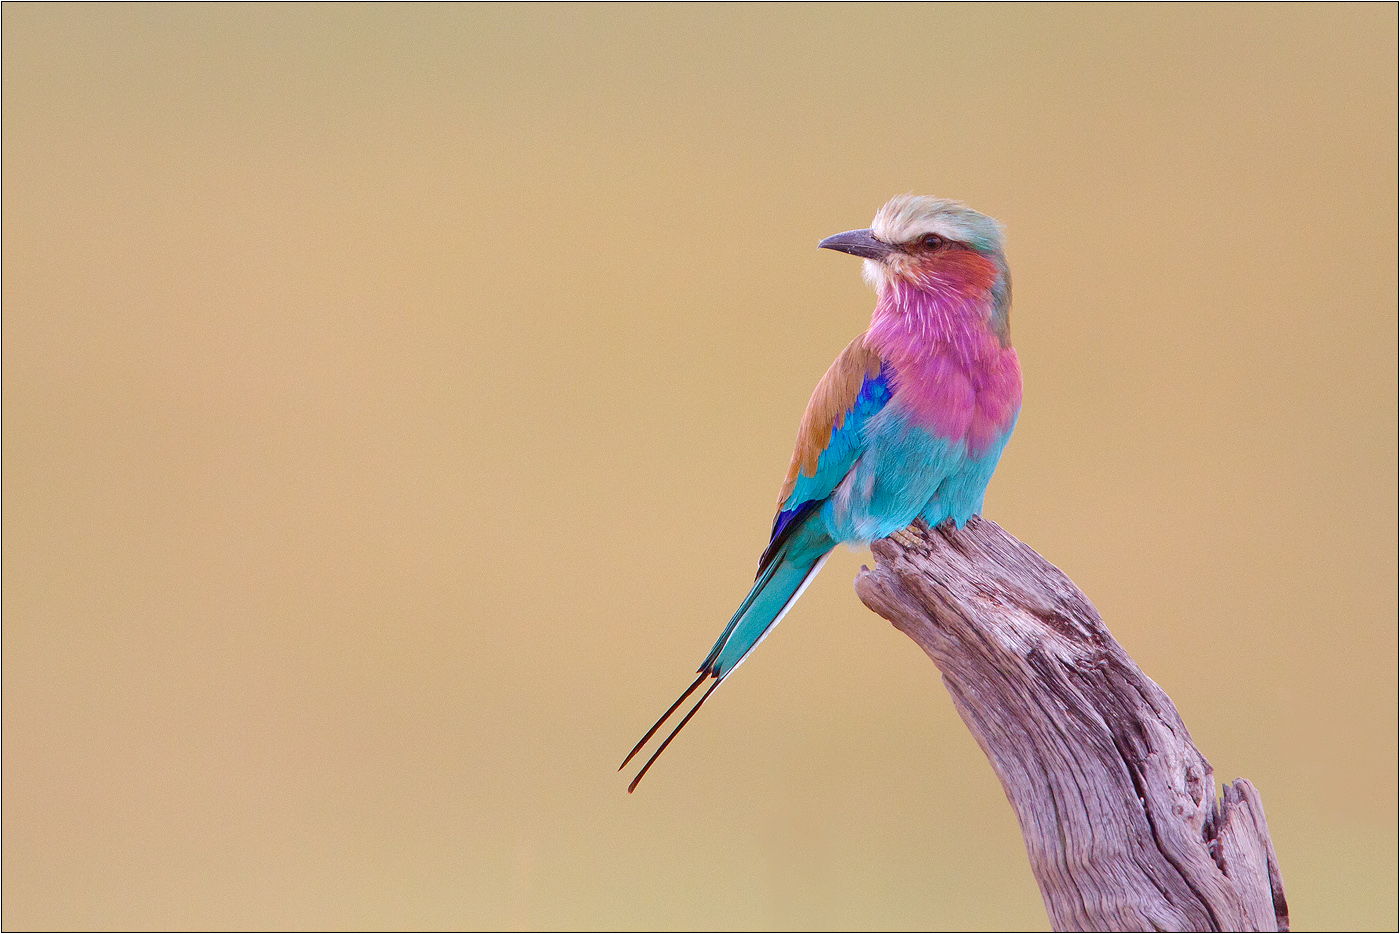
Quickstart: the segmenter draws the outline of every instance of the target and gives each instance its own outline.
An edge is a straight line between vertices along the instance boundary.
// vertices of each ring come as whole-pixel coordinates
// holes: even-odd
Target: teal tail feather
[[[701,669],[720,679],[727,677],[779,623],[818,573],[831,553],[827,550],[813,559],[797,562],[784,556],[772,562],[772,573],[760,577],[726,631],[716,643]]]
[[[768,562],[698,671],[698,677],[639,741],[620,766],[619,771],[628,764],[671,716],[706,680],[713,679],[708,689],[646,762],[627,788],[630,794],[660,755],[719,685],[738,667],[788,612],[825,563],[834,544],[826,535],[817,516],[813,513],[782,546],[767,553]]]

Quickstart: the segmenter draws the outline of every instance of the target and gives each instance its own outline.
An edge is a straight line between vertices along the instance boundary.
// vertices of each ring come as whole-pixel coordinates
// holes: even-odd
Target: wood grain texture
[[[988,757],[1020,821],[1032,868],[1055,930],[1144,931],[1287,931],[1288,917],[1282,883],[1258,791],[1242,778],[1225,787],[1223,801],[1215,800],[1213,770],[1192,741],[1170,698],[1142,672],[1109,633],[1092,604],[1062,572],[989,520],[975,518],[962,530],[918,524],[872,546],[878,565],[859,574],[855,588],[863,601],[921,646],[941,671],[956,708]]]

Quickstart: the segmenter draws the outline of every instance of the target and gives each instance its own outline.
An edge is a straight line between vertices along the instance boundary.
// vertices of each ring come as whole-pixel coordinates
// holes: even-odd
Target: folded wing
[[[865,423],[888,403],[891,393],[888,368],[875,351],[865,346],[866,334],[860,335],[838,356],[817,386],[804,413],[788,473],[779,496],[779,508],[773,524],[771,540],[759,563],[759,575],[780,548],[793,525],[833,492],[864,450],[863,430]]]

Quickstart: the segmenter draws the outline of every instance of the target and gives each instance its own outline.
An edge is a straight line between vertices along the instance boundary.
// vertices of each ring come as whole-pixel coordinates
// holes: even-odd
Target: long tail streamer
[[[685,716],[676,727],[659,746],[634,778],[628,787],[629,794],[633,792],[635,788],[652,765],[675,737],[698,711],[705,701],[722,682],[724,678],[718,677],[709,687],[694,706]],[[702,681],[705,675],[702,675],[676,704],[677,707]]]
[[[663,724],[700,685],[709,675],[708,670],[702,670],[699,676],[646,733],[630,752],[619,767],[619,772],[632,760]]]

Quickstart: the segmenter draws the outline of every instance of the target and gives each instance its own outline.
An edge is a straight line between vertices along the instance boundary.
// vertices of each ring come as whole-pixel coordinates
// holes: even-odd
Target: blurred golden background
[[[1396,7],[610,6],[5,6],[3,40],[4,923],[5,928],[1044,928],[1047,923],[1009,804],[921,651],[857,602],[850,581],[866,555],[840,550],[794,612],[629,797],[617,762],[683,686],[749,585],[808,393],[874,305],[855,260],[815,248],[904,190],[960,198],[1007,223],[1026,403],[985,512],[1071,574],[1142,667],[1170,693],[1221,781],[1244,775],[1261,788],[1297,929],[1396,927]]]

